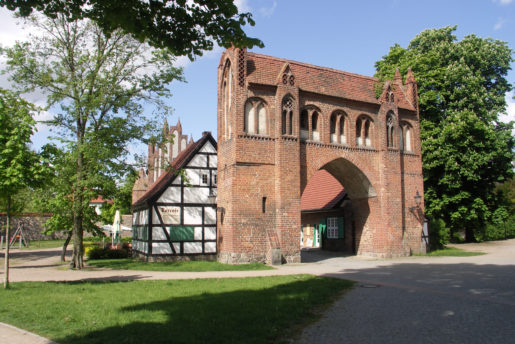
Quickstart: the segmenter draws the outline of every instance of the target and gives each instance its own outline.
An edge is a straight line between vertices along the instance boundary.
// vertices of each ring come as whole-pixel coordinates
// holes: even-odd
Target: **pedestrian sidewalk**
[[[15,327],[4,323],[0,323],[0,344],[58,344],[50,340],[37,335]]]

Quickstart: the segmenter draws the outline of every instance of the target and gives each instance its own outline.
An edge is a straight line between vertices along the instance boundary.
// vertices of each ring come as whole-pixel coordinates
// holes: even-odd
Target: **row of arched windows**
[[[249,134],[269,135],[269,126],[267,113],[265,102],[258,98],[251,98],[245,103],[244,131]],[[308,106],[301,111],[299,121],[301,140],[321,141],[320,110],[313,106]],[[330,142],[345,145],[349,144],[348,138],[350,129],[348,116],[342,111],[335,111],[330,118]],[[374,121],[369,117],[361,114],[356,121],[355,128],[355,144],[359,147],[373,147],[372,139],[374,128]],[[293,135],[294,120],[293,113],[293,98],[287,97],[282,101],[281,131],[282,135]],[[398,130],[399,135],[398,146],[401,150],[408,151],[412,151],[412,129],[408,123],[402,122]],[[388,148],[396,148],[396,124],[394,112],[388,112],[386,119],[386,142]]]

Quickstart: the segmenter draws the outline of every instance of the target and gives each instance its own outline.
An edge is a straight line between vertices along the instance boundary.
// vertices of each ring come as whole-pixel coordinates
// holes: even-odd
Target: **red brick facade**
[[[404,256],[425,249],[421,240],[423,217],[423,203],[416,208],[414,198],[417,191],[423,195],[423,182],[421,165],[417,87],[413,75],[409,71],[404,84],[398,72],[392,82],[385,85],[381,96],[376,99],[374,78],[248,52],[244,49],[231,49],[222,54],[218,71],[218,203],[222,216],[218,216],[218,244],[219,260],[224,262],[271,261],[273,253],[280,249],[283,262],[298,262],[300,258],[300,229],[301,223],[300,198],[308,180],[320,169],[325,169],[343,185],[351,201],[353,221],[346,221],[355,226],[356,250],[359,255],[382,257]]]

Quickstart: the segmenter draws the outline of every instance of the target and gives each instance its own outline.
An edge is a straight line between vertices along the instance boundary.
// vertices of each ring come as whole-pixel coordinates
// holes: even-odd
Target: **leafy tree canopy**
[[[166,115],[170,110],[164,101],[171,96],[170,86],[173,80],[182,80],[182,69],[173,66],[175,58],[168,49],[153,49],[148,44],[137,41],[120,30],[114,31],[108,36],[91,20],[69,21],[59,14],[55,19],[30,18],[40,34],[23,43],[18,43],[4,51],[6,58],[6,71],[17,88],[24,92],[37,90],[47,95],[47,106],[55,115],[47,122],[58,135],[56,139],[60,141],[60,147],[45,147],[53,157],[58,179],[54,181],[56,194],[52,201],[56,210],[52,212],[61,216],[58,225],[72,222],[74,235],[74,250],[73,267],[82,268],[82,235],[84,230],[94,231],[93,223],[95,219],[88,202],[100,195],[107,199],[113,195],[116,188],[114,182],[132,168],[127,162],[129,143],[145,138],[155,129],[162,115]]]
[[[415,37],[405,49],[397,44],[390,48],[389,53],[376,63],[376,76],[380,81],[392,79],[396,68],[404,75],[411,66],[418,83],[423,167],[425,189],[426,211],[428,215],[443,219],[452,230],[466,230],[468,240],[473,240],[473,230],[482,228],[496,208],[495,183],[502,182],[514,174],[512,165],[514,141],[511,132],[513,125],[500,122],[497,116],[506,110],[505,94],[513,88],[505,78],[513,60],[513,52],[505,42],[468,35],[459,42],[454,34],[456,27],[446,27],[439,29],[425,30]]]
[[[196,55],[201,56],[204,50],[211,50],[215,41],[219,46],[226,47],[234,46],[241,47],[265,46],[259,39],[247,37],[242,27],[248,23],[253,26],[255,24],[250,13],[238,13],[238,9],[233,0],[175,0],[155,1],[133,0],[75,0],[71,1],[53,0],[26,0],[22,1],[8,0],[0,0],[0,5],[18,13],[25,18],[35,10],[43,13],[47,16],[54,19],[61,16],[70,21],[88,18],[96,22],[99,27],[108,35],[119,28],[141,41],[147,41],[152,45],[159,48],[167,48],[176,56],[187,55],[192,59]]]

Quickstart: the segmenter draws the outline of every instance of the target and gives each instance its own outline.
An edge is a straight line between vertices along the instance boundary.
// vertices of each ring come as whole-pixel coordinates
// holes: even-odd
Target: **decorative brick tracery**
[[[418,110],[414,105],[416,84],[411,74],[410,84],[403,85],[401,77],[387,84],[379,100],[375,95],[376,79],[330,69],[248,52],[229,48],[221,57],[237,59],[238,86],[234,89],[232,102],[236,105],[229,115],[230,120],[242,133],[229,140],[219,133],[219,170],[218,207],[224,211],[224,223],[219,222],[219,260],[226,262],[270,261],[279,249],[284,262],[300,261],[300,197],[309,179],[320,169],[325,169],[341,183],[348,194],[353,210],[352,220],[347,221],[346,238],[354,241],[357,254],[382,257],[403,256],[422,251],[421,231],[423,220],[423,205],[415,208],[413,198],[417,191],[423,195],[422,172],[420,155]],[[267,106],[267,134],[245,133],[245,107],[252,108],[258,99]],[[219,89],[219,125],[220,129],[222,98]],[[253,66],[248,72],[244,67],[244,63]],[[219,77],[224,75],[220,68]]]

